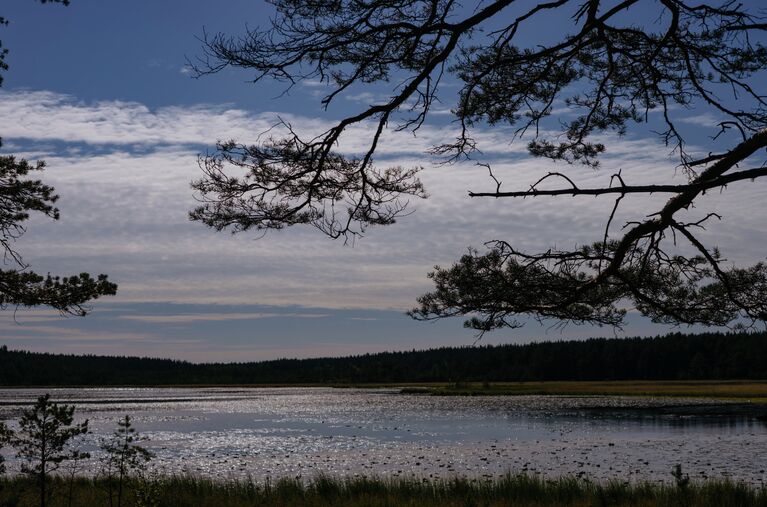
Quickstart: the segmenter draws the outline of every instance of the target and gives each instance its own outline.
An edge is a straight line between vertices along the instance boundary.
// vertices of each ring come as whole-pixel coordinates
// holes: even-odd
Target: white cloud
[[[378,95],[368,92],[361,92],[354,94],[344,95],[344,98],[349,101],[363,103],[367,105],[370,105],[376,102],[380,102],[384,97],[380,95]]]
[[[85,104],[70,96],[46,91],[0,91],[0,117],[4,117],[3,136],[9,139],[30,139],[40,143],[59,141],[97,145],[105,144],[123,146],[193,145],[199,147],[212,147],[216,140],[234,139],[245,144],[256,142],[265,135],[278,136],[287,131],[277,125],[282,121],[297,128],[306,139],[318,135],[335,125],[330,121],[277,112],[263,112],[255,113],[222,105],[199,105],[192,107],[165,107],[154,110],[136,102],[108,101]],[[451,140],[455,133],[454,127],[433,127],[428,125],[420,128],[416,136],[409,132],[387,132],[380,141],[377,154],[389,156],[404,153],[423,154],[431,146]],[[486,153],[509,155],[524,152],[524,144],[509,146],[509,130],[493,129],[478,133],[477,138]],[[347,129],[339,144],[339,150],[351,153],[363,153],[368,149],[373,125],[366,124]],[[56,149],[50,145],[36,147],[37,152]]]
[[[709,128],[713,128],[721,122],[727,118],[723,116],[718,116],[709,112],[708,113],[698,114],[687,116],[681,117],[679,121],[690,124],[700,125]]]
[[[391,133],[381,145],[387,164],[427,166],[421,176],[432,198],[411,203],[416,212],[390,227],[372,229],[353,248],[328,240],[312,229],[296,229],[275,233],[256,241],[253,235],[216,234],[187,219],[187,213],[195,204],[188,181],[199,177],[195,153],[216,138],[251,139],[272,124],[277,113],[255,113],[223,106],[170,107],[152,110],[141,104],[112,101],[88,104],[52,92],[16,92],[2,94],[0,113],[5,119],[3,134],[17,148],[28,146],[28,155],[44,154],[49,167],[44,177],[61,194],[62,219],[57,223],[36,219],[17,246],[36,270],[61,273],[106,272],[121,285],[117,301],[173,301],[233,303],[296,304],[312,307],[389,308],[401,311],[413,305],[416,297],[431,287],[425,275],[434,264],[450,264],[470,246],[481,248],[484,241],[503,238],[530,252],[554,246],[565,248],[600,238],[613,201],[609,198],[544,198],[523,200],[467,198],[467,190],[494,190],[486,169],[469,162],[435,167],[421,152],[455,134],[447,127],[426,126],[416,135]],[[579,166],[564,167],[524,156],[524,143],[508,144],[509,130],[486,128],[476,134],[504,189],[526,188],[550,169],[565,169],[579,186],[603,186],[619,168],[628,184],[684,181],[667,149],[651,139],[612,139],[601,171]],[[712,225],[706,239],[723,246],[725,255],[742,263],[763,258],[763,212],[759,206],[767,194],[762,181],[711,193],[702,201],[707,207],[689,210],[689,217],[701,217],[708,208],[723,211],[724,222]],[[639,220],[658,209],[668,195],[626,197],[614,224],[616,233],[627,220]],[[365,149],[368,129],[352,129],[341,149],[356,151]],[[330,125],[325,120],[284,115],[287,120],[306,130],[318,133]],[[138,154],[129,149],[138,143],[146,148]]]
[[[300,85],[305,87],[314,88],[323,87],[327,87],[330,85],[329,84],[325,82],[318,79],[303,79],[305,80],[300,81]]]
[[[118,318],[149,323],[173,324],[201,322],[208,321],[223,321],[228,322],[238,320],[254,320],[270,318],[303,319],[324,318],[329,316],[329,314],[310,313],[278,313],[274,312],[270,313],[261,312],[253,313],[233,313],[207,313],[185,314],[147,315],[128,315],[118,316]]]

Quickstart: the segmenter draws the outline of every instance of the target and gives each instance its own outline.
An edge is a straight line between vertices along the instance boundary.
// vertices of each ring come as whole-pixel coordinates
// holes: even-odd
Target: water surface
[[[579,396],[445,397],[406,395],[387,389],[275,388],[92,388],[47,390],[55,400],[76,405],[78,418],[88,418],[93,431],[80,445],[95,454],[88,471],[98,471],[98,443],[112,432],[118,419],[129,413],[139,431],[151,439],[147,445],[157,456],[152,465],[157,472],[197,474],[214,477],[312,477],[320,473],[345,476],[358,475],[446,477],[457,474],[485,477],[524,472],[555,476],[570,474],[596,479],[671,481],[670,469],[679,462],[692,477],[727,477],[757,485],[764,484],[767,452],[767,425],[755,415],[719,416],[712,400]],[[0,389],[0,419],[13,420],[23,407],[44,391],[37,389]]]

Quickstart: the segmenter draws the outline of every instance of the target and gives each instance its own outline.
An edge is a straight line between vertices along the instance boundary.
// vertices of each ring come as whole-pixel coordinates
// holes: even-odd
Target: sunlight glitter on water
[[[767,456],[767,425],[751,417],[728,418],[674,413],[673,407],[717,403],[711,400],[633,398],[621,397],[436,397],[399,395],[396,390],[305,388],[256,389],[238,388],[203,389],[103,388],[98,389],[50,389],[53,399],[77,405],[79,417],[90,419],[93,432],[82,445],[98,456],[98,442],[111,433],[118,417],[131,414],[139,431],[150,438],[149,447],[158,455],[152,465],[160,472],[197,474],[214,477],[312,477],[316,474],[445,477],[457,474],[485,477],[521,472],[557,476],[567,473],[595,479],[672,480],[670,469],[679,462],[692,477],[727,477],[756,484],[764,484],[763,456]],[[0,389],[0,419],[14,419],[25,404],[43,392],[36,389]],[[635,410],[668,407],[663,412]],[[90,471],[98,470],[95,458]]]

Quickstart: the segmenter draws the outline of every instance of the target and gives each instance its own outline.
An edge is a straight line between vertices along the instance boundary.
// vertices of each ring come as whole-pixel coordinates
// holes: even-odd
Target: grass
[[[745,381],[729,380],[727,381],[558,381],[536,382],[458,383],[427,384],[405,387],[400,391],[404,394],[461,395],[613,395],[636,396],[699,397],[748,400],[752,402],[767,403],[767,381]]]
[[[553,480],[524,475],[511,475],[492,481],[463,478],[434,481],[411,479],[385,479],[367,478],[337,479],[321,476],[305,484],[292,478],[258,484],[250,480],[222,481],[185,476],[163,477],[130,483],[122,506],[203,507],[331,507],[546,507],[551,506],[580,507],[734,507],[767,506],[767,490],[727,481],[710,481],[692,484],[683,488],[672,485],[621,482],[595,483],[569,477]],[[38,505],[34,484],[24,477],[0,479],[0,507],[20,507]],[[109,504],[104,481],[78,477],[72,485],[72,506],[105,506]],[[53,484],[53,494],[48,505],[52,507],[69,507],[69,485],[65,479],[56,479]]]
[[[267,384],[196,384],[162,385],[153,387],[209,388],[271,388],[294,387],[377,388],[398,389],[404,394],[460,395],[597,395],[691,397],[699,397],[748,400],[754,403],[767,403],[767,381],[737,380],[629,380],[611,381],[539,381],[517,382],[434,382],[396,383],[351,383],[347,384],[329,383]],[[23,387],[7,387],[7,389],[20,389]]]

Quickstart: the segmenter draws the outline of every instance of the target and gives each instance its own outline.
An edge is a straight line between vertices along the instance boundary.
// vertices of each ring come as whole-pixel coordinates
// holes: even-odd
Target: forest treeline
[[[490,381],[593,380],[750,379],[767,379],[767,332],[756,333],[735,333],[673,334],[652,338],[596,338],[580,341],[556,341],[515,345],[448,347],[428,350],[378,353],[336,358],[284,359],[246,363],[218,363],[196,364],[184,361],[152,358],[49,354],[10,350],[0,346],[0,385],[9,386],[35,385],[59,386],[67,385],[263,384],[331,384],[364,383]]]

